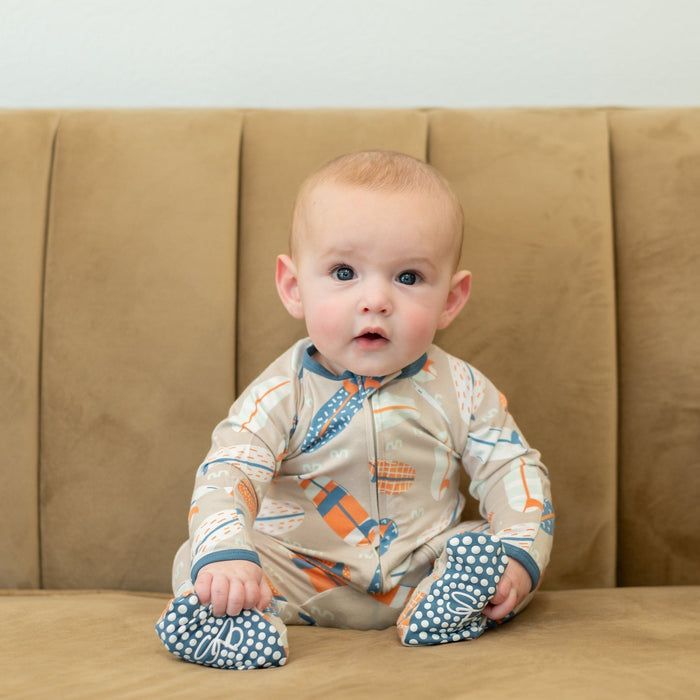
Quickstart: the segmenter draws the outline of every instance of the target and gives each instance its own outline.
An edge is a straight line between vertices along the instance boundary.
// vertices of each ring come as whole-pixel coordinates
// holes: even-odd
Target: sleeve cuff
[[[191,569],[191,580],[194,583],[199,572],[203,567],[211,563],[222,561],[229,561],[236,560],[249,561],[261,566],[261,562],[257,553],[253,551],[244,549],[232,549],[214,552],[206,555],[196,560]]]
[[[537,587],[541,574],[540,570],[531,555],[521,548],[506,542],[502,542],[505,552],[508,557],[517,561],[524,566],[532,581],[531,592]]]

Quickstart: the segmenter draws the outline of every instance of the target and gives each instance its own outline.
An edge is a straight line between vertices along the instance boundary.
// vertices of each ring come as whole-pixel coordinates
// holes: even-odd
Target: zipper
[[[380,550],[381,544],[381,534],[378,480],[378,452],[376,424],[374,417],[375,398],[377,386],[366,388],[363,383],[363,392],[365,392],[365,428],[367,436],[367,456],[368,462],[367,469],[369,508],[369,514],[375,523],[373,542],[372,546],[374,555],[371,561],[374,570],[367,571],[370,581],[367,592],[376,593],[382,590],[383,576]]]
[[[381,518],[380,514],[378,480],[378,457],[377,434],[376,425],[374,417],[374,399],[376,392],[372,392],[367,398],[366,430],[369,438],[367,441],[368,445],[368,475],[369,479],[370,515],[377,524],[373,545],[378,557],[380,542],[379,524]]]

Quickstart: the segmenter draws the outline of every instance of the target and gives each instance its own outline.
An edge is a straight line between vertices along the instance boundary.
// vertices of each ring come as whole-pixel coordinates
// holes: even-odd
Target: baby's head
[[[336,375],[348,370],[356,374],[382,376],[393,373],[418,360],[432,343],[436,330],[447,326],[462,308],[469,295],[470,274],[466,271],[457,271],[461,251],[463,220],[461,205],[448,183],[434,168],[407,155],[390,152],[372,151],[338,157],[309,177],[301,187],[294,211],[290,242],[291,256],[278,256],[277,287],[283,303],[292,316],[305,320],[320,363]]]
[[[292,258],[296,257],[304,241],[304,235],[311,223],[309,219],[324,185],[359,189],[390,194],[419,194],[433,199],[435,218],[446,217],[438,226],[448,239],[452,247],[454,270],[457,266],[461,254],[463,234],[463,211],[459,200],[449,183],[438,170],[426,163],[406,154],[389,151],[365,151],[341,156],[330,161],[308,177],[301,185],[294,206],[289,244]]]

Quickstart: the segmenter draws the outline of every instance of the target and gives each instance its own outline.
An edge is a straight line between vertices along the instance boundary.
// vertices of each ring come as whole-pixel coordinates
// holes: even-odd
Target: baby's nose
[[[360,308],[362,313],[367,314],[378,314],[387,315],[391,312],[392,308],[390,291],[384,284],[378,283],[365,285],[360,300]]]

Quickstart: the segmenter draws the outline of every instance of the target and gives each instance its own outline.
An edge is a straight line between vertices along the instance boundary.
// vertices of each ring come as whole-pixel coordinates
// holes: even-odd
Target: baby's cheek
[[[417,310],[412,312],[407,313],[404,320],[406,332],[410,340],[419,344],[431,343],[435,332],[435,319],[429,314]]]
[[[307,326],[310,334],[319,336],[325,338],[331,338],[336,337],[342,325],[342,321],[341,316],[336,308],[331,304],[319,304],[317,308],[312,316],[307,317]]]

